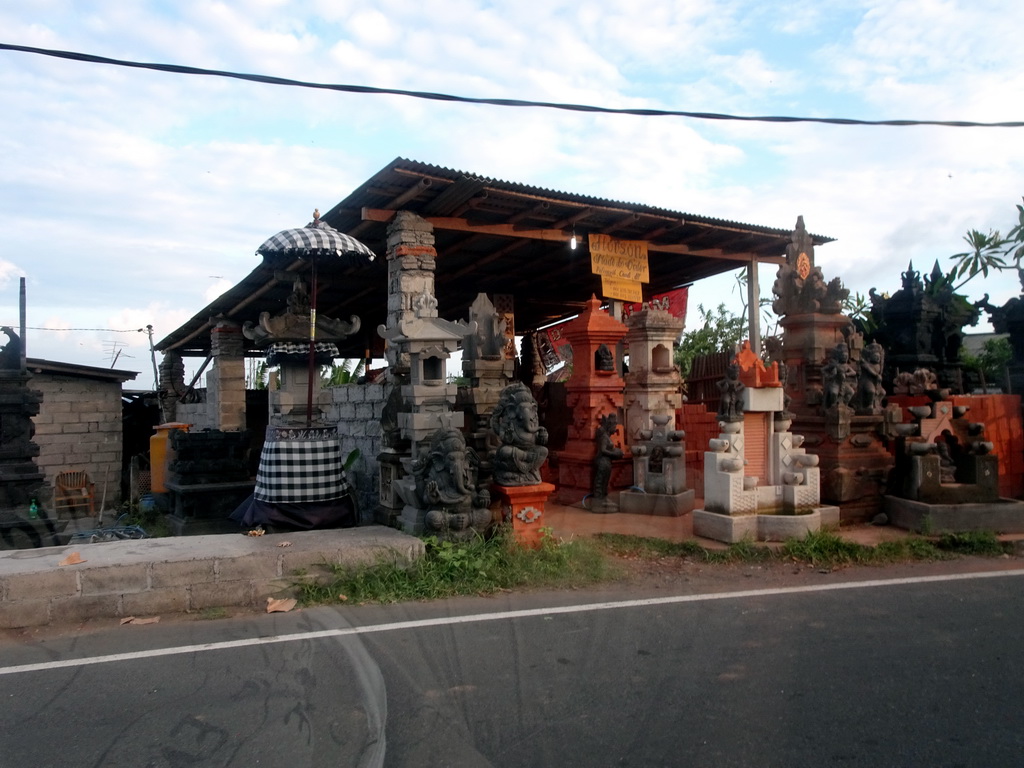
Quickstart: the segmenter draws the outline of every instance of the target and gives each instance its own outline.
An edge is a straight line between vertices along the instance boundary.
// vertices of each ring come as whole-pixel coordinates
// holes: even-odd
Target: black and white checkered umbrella
[[[319,211],[316,210],[313,221],[304,227],[284,230],[267,239],[257,250],[258,255],[270,257],[279,256],[287,256],[312,260],[337,258],[350,261],[354,265],[362,264],[375,259],[375,254],[370,248],[358,240],[335,229],[319,218]]]
[[[375,259],[375,254],[369,247],[352,237],[338,231],[321,220],[319,210],[315,210],[313,221],[304,227],[281,231],[264,242],[257,250],[257,254],[269,260],[298,258],[309,262],[312,282],[309,321],[307,404],[307,428],[312,424],[313,385],[316,365],[317,283],[318,263],[352,266],[363,265]]]

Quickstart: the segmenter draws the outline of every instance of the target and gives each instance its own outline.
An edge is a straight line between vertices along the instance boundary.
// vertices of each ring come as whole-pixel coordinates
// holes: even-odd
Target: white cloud
[[[27,275],[32,316],[59,319],[67,327],[112,328],[154,325],[160,338],[255,266],[254,248],[274,231],[305,223],[314,207],[326,210],[390,158],[399,155],[514,181],[782,228],[803,213],[811,230],[839,238],[819,251],[819,264],[857,290],[892,288],[911,257],[919,269],[958,250],[964,230],[1010,227],[1024,174],[1024,152],[1016,130],[889,129],[701,122],[676,118],[615,117],[455,104],[297,89],[84,64],[0,51],[0,95],[7,111],[0,143],[0,220],[7,250],[0,252],[0,311],[16,316],[13,276]],[[1024,51],[1012,35],[992,33],[1024,26],[1024,7],[993,0],[965,4],[942,0],[839,0],[790,4],[785,12],[749,1],[650,2],[640,11],[629,0],[498,4],[469,1],[382,0],[371,8],[348,0],[204,2],[193,0],[162,6],[105,1],[87,5],[45,0],[0,11],[7,42],[290,77],[472,95],[719,112],[991,120],[1014,119],[1024,91]],[[103,333],[74,333],[51,343],[51,355],[96,365],[106,360]],[[121,357],[148,365],[148,349],[135,338]],[[33,336],[36,348],[54,333]]]

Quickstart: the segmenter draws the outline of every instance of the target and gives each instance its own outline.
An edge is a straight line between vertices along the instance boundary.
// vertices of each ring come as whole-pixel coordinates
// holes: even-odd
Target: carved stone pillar
[[[399,211],[388,227],[387,251],[388,279],[388,303],[387,328],[397,328],[416,319],[416,309],[414,302],[422,295],[434,296],[434,275],[436,260],[435,240],[432,225],[417,215],[406,211]],[[394,374],[406,376],[410,368],[409,352],[399,344],[389,344],[384,354]]]

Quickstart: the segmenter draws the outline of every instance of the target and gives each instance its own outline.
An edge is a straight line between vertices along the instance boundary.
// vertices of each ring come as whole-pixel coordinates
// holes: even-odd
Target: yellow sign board
[[[629,302],[638,303],[643,301],[642,290],[642,286],[640,282],[602,275],[602,295],[606,298],[613,299],[617,299]]]
[[[589,247],[593,273],[607,277],[638,282],[649,282],[648,253],[646,241],[637,241],[621,240],[602,234],[589,234]]]

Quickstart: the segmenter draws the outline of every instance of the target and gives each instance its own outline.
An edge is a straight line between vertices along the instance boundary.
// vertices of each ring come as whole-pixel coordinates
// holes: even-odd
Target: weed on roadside
[[[605,552],[618,556],[648,559],[676,556],[706,563],[743,563],[779,560],[805,563],[816,566],[831,567],[847,565],[880,565],[901,562],[947,560],[963,555],[998,556],[1007,550],[994,534],[987,532],[945,534],[934,541],[921,537],[909,537],[868,546],[848,541],[830,531],[810,532],[801,539],[789,539],[778,548],[773,548],[747,540],[736,543],[724,550],[709,550],[692,540],[680,543],[618,534],[599,534],[595,538]]]
[[[545,535],[538,550],[520,546],[510,531],[503,530],[489,538],[479,537],[466,542],[440,541],[433,537],[426,539],[426,554],[410,565],[384,563],[358,568],[335,566],[330,579],[297,584],[304,604],[318,604],[342,601],[359,603],[368,602],[388,603],[408,600],[435,599],[461,595],[484,594],[515,588],[548,586],[569,587],[593,583],[609,578],[612,571],[599,549],[586,540],[560,541]]]
[[[840,567],[850,565],[881,565],[901,562],[945,560],[965,555],[1000,555],[1005,550],[992,533],[947,534],[934,541],[923,537],[909,537],[872,546],[850,542],[831,532],[815,532],[773,547],[745,540],[723,549],[707,549],[694,539],[680,542],[622,534],[601,533],[590,539],[558,540],[548,533],[537,550],[520,546],[510,530],[502,530],[492,537],[456,542],[427,538],[425,555],[411,564],[388,562],[363,567],[329,566],[330,577],[295,581],[302,601],[305,605],[343,602],[360,603],[388,603],[490,593],[530,587],[572,588],[618,578],[617,559],[661,560],[674,557],[709,564],[800,562],[819,567]]]
[[[934,545],[939,549],[946,552],[968,555],[997,556],[1004,554],[1007,550],[994,533],[987,531],[973,531],[958,533],[947,533],[940,536]]]

